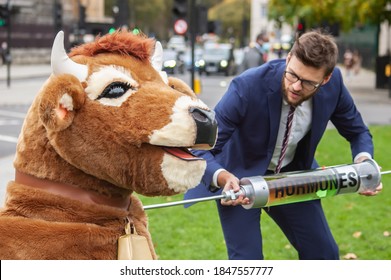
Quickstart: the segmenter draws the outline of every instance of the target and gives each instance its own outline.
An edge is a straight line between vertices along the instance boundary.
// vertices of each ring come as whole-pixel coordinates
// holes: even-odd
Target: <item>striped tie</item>
[[[295,108],[294,106],[290,106],[290,109],[288,114],[285,132],[283,140],[281,152],[275,171],[276,174],[279,173],[282,167],[282,163],[285,156],[288,144],[289,137],[293,121],[294,111],[295,113]]]

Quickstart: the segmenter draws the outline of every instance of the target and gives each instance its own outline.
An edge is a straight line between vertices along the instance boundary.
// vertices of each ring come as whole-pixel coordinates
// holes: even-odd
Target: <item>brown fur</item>
[[[151,52],[155,43],[153,39],[148,39],[143,35],[135,36],[131,36],[126,32],[118,31],[111,35],[112,36],[97,37],[95,41],[91,43],[82,45],[74,48],[70,51],[69,57],[72,57],[78,55],[93,57],[101,53],[113,53],[120,54],[126,56],[131,56],[139,59],[143,61],[149,59]]]
[[[13,242],[1,242],[1,251],[2,259],[116,259],[117,241],[123,230],[126,221],[127,211],[119,210],[115,208],[95,205],[84,205],[78,201],[67,200],[36,189],[10,182],[7,191],[7,208],[2,214],[0,232],[3,240],[13,240]],[[144,213],[142,217],[138,212],[139,218],[132,220],[142,235],[149,236],[146,226],[146,218]],[[133,196],[131,205],[136,209],[140,209],[141,202]]]
[[[125,32],[99,37],[96,41],[73,49],[71,54],[73,61],[88,66],[89,76],[85,81],[80,81],[70,73],[52,75],[42,87],[29,110],[19,138],[14,165],[17,171],[42,180],[87,192],[91,192],[106,199],[131,197],[128,210],[85,201],[80,197],[72,197],[15,180],[8,184],[5,205],[0,211],[0,259],[117,259],[117,238],[123,234],[126,218],[133,222],[138,233],[147,238],[152,256],[157,258],[147,225],[147,218],[142,205],[133,192],[149,196],[172,195],[178,193],[171,187],[174,183],[187,188],[193,187],[184,181],[172,182],[167,177],[171,169],[177,171],[175,164],[180,164],[183,178],[193,177],[201,179],[205,163],[192,162],[186,163],[171,156],[163,149],[165,138],[156,138],[163,143],[156,145],[149,143],[152,134],[162,131],[163,136],[176,140],[180,134],[194,143],[183,143],[180,147],[189,147],[196,142],[195,122],[191,120],[189,110],[185,108],[183,114],[189,114],[189,121],[172,117],[178,98],[190,106],[198,106],[193,91],[180,80],[171,77],[166,85],[150,62],[154,41],[144,37],[138,37]],[[89,97],[86,91],[92,87],[90,77],[104,68],[125,69],[135,83],[134,92],[118,106],[102,104],[99,99]],[[122,80],[113,76],[101,88],[89,90],[103,91],[105,87]],[[164,128],[175,123],[173,130],[166,133]],[[169,157],[169,163],[162,164]],[[201,106],[205,111],[207,106]]]

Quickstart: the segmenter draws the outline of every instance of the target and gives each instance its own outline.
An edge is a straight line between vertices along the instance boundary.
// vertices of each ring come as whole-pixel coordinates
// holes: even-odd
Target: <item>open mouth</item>
[[[193,155],[189,150],[185,148],[167,147],[162,147],[163,150],[168,153],[182,160],[189,161],[200,160],[204,160],[203,158]]]

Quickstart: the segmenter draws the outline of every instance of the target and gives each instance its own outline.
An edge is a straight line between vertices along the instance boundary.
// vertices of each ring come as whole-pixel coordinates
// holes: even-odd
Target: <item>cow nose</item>
[[[191,107],[189,111],[195,121],[197,128],[197,132],[195,144],[193,148],[204,149],[209,149],[213,147],[216,141],[217,131],[217,122],[215,118],[215,112],[206,110],[196,107]]]

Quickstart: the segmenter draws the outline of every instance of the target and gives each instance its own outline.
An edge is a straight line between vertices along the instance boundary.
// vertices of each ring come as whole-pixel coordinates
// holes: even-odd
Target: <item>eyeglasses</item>
[[[312,91],[318,88],[321,84],[322,83],[315,83],[315,82],[299,78],[296,74],[293,73],[288,71],[284,71],[284,76],[288,81],[292,83],[295,83],[300,80],[302,88],[308,91]]]

